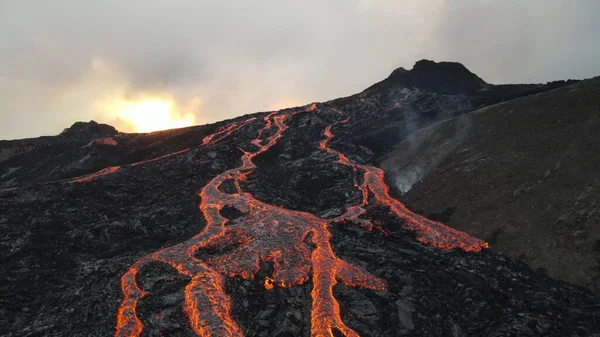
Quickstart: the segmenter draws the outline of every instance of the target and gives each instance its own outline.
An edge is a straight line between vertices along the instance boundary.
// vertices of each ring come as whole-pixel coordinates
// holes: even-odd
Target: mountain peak
[[[444,94],[456,94],[474,92],[484,87],[487,83],[479,77],[470,71],[463,65],[457,62],[442,62],[436,63],[435,61],[423,59],[415,63],[411,70],[407,70],[401,67],[394,70],[386,80],[392,84],[398,86],[413,87],[423,91],[434,92]]]

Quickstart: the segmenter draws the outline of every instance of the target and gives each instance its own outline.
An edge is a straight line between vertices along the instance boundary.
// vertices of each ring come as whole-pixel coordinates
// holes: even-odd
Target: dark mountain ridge
[[[197,336],[541,336],[593,336],[600,328],[600,301],[591,291],[532,271],[523,263],[489,251],[484,241],[413,213],[395,198],[401,196],[388,175],[374,165],[414,131],[441,120],[471,112],[485,103],[498,103],[504,98],[548,91],[562,84],[491,86],[455,64],[421,62],[412,71],[395,73],[403,79],[395,84],[389,78],[354,96],[272,112],[261,112],[210,125],[145,134],[121,134],[102,126],[104,131],[38,147],[0,162],[0,207],[1,257],[0,304],[2,336]],[[433,83],[435,73],[460,72],[460,92],[452,94],[450,78]],[[96,129],[94,124],[77,124],[76,130]]]

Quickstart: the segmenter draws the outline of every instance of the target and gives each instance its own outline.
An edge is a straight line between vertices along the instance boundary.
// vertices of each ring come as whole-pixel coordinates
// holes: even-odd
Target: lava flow
[[[170,153],[165,155],[150,159],[121,166],[112,166],[93,173],[69,179],[65,181],[68,183],[74,183],[89,182],[95,179],[112,174],[125,167],[132,167],[160,160],[172,156],[184,153],[190,150],[190,147],[182,150]],[[231,135],[234,131],[238,130],[250,122],[251,122],[257,119],[253,117],[244,121],[241,123],[234,122],[225,127],[220,129],[216,132],[205,137],[204,138],[201,146],[214,144],[223,139]],[[86,146],[91,146],[94,142],[99,143],[108,144],[107,138],[103,138],[99,140],[94,140]],[[45,182],[41,185],[59,182],[63,182],[66,180],[60,180],[58,181]],[[114,144],[110,143],[109,145],[118,145],[115,141]]]
[[[259,272],[259,262],[267,261],[273,263],[273,274],[263,282],[267,290],[276,287],[289,287],[307,282],[312,271],[313,289],[312,293],[311,336],[332,336],[334,329],[349,337],[359,336],[341,321],[339,305],[333,295],[333,287],[338,281],[349,286],[359,286],[376,290],[384,290],[385,282],[370,275],[365,271],[336,257],[330,245],[329,223],[309,213],[288,210],[256,200],[250,193],[242,191],[239,184],[256,167],[251,159],[271,148],[288,128],[284,121],[291,115],[272,113],[264,118],[265,125],[251,143],[259,149],[253,152],[243,151],[242,166],[224,172],[213,179],[202,189],[200,209],[206,218],[206,227],[201,233],[187,241],[141,258],[123,275],[121,282],[124,299],[118,311],[117,324],[115,336],[139,336],[144,328],[136,313],[137,303],[146,293],[137,286],[136,275],[143,266],[151,262],[160,262],[168,264],[191,279],[184,291],[184,310],[195,333],[200,336],[244,336],[241,330],[230,314],[231,307],[230,299],[223,289],[223,275],[251,279]],[[244,215],[234,220],[228,220],[219,213],[225,207],[233,207]],[[234,247],[222,254],[201,259],[202,251],[216,247]],[[226,181],[234,181],[237,193],[228,194],[219,190],[220,185]],[[275,126],[275,133],[261,141],[263,132]],[[304,111],[316,109],[314,105]]]
[[[364,172],[363,184],[356,186],[362,190],[363,198],[361,205],[349,207],[342,216],[328,221],[309,213],[289,210],[257,200],[249,193],[242,190],[240,184],[256,167],[252,159],[275,145],[288,127],[284,121],[299,111],[286,114],[274,112],[264,117],[265,125],[251,142],[258,150],[251,152],[242,150],[241,166],[225,171],[214,178],[200,191],[201,202],[199,206],[207,221],[203,231],[187,241],[145,256],[134,263],[120,280],[124,298],[118,311],[115,337],[137,337],[143,332],[143,324],[136,315],[137,302],[147,294],[137,285],[136,275],[147,263],[156,262],[168,264],[182,274],[192,278],[184,291],[184,311],[194,332],[200,336],[243,336],[243,332],[231,316],[231,300],[224,290],[224,276],[253,279],[259,271],[261,262],[271,262],[273,273],[261,281],[267,291],[277,287],[285,288],[306,283],[312,275],[313,286],[310,336],[333,336],[335,330],[345,337],[359,337],[357,333],[345,325],[340,316],[340,307],[333,295],[333,288],[338,281],[347,286],[356,286],[376,290],[384,290],[386,286],[384,281],[369,274],[361,268],[337,258],[331,247],[329,226],[333,221],[354,220],[370,225],[368,220],[359,219],[366,211],[370,190],[379,204],[387,206],[405,222],[404,229],[416,231],[419,241],[445,249],[459,247],[467,251],[477,251],[486,246],[485,242],[414,214],[390,196],[380,168],[352,163],[343,153],[327,147],[333,137],[332,126],[347,122],[349,118],[328,126],[324,132],[326,138],[319,143],[320,148],[337,156],[339,163]],[[226,208],[235,208],[241,215],[231,221],[220,212]],[[230,194],[219,190],[224,182],[232,182],[237,190]],[[237,124],[223,128],[220,132],[227,135],[239,128]],[[219,140],[212,136],[205,138],[204,144],[213,143]],[[263,133],[268,130],[271,135],[263,139]],[[317,108],[314,104],[304,112]]]
[[[182,150],[170,153],[165,155],[150,159],[121,166],[114,166],[105,168],[97,172],[90,174],[78,177],[72,178],[66,182],[71,183],[89,182],[94,179],[114,173],[122,167],[132,167],[156,161],[172,156],[187,152],[190,149],[188,148]]]
[[[73,178],[66,181],[69,183],[74,183],[89,182],[93,180],[116,172],[123,167],[131,167],[140,165],[160,160],[165,158],[183,153],[189,151],[189,148],[174,152],[158,157],[134,163],[121,166],[116,166],[108,167],[96,172],[86,175]],[[42,184],[47,184],[46,182]]]
[[[251,122],[257,119],[254,117],[249,119],[248,119],[241,123],[241,124],[236,122],[232,123],[216,132],[208,136],[203,139],[202,145],[214,144],[227,137],[231,135],[234,131],[238,130],[245,125],[250,122]]]
[[[417,240],[425,244],[429,244],[439,248],[448,250],[456,248],[460,248],[466,251],[479,252],[483,248],[487,248],[488,244],[484,241],[476,238],[438,222],[432,221],[410,211],[399,201],[390,196],[388,187],[384,180],[384,171],[378,167],[358,164],[351,161],[342,153],[328,147],[328,143],[334,136],[331,130],[333,126],[347,123],[350,118],[328,125],[323,133],[325,137],[318,146],[329,153],[337,155],[339,163],[352,168],[355,172],[360,171],[364,172],[361,185],[356,185],[362,193],[362,201],[360,205],[348,207],[345,213],[333,221],[356,220],[367,211],[363,208],[368,204],[370,190],[377,204],[388,207],[398,218],[403,220],[402,228],[417,233]],[[393,107],[398,107],[400,103],[396,103]],[[339,114],[343,114],[338,110],[334,110]]]
[[[73,178],[72,178],[66,182],[71,183],[89,182],[97,178],[99,178],[113,173],[119,170],[121,166],[111,166],[113,167],[108,167],[96,172],[86,175]],[[42,183],[45,184],[47,183]]]

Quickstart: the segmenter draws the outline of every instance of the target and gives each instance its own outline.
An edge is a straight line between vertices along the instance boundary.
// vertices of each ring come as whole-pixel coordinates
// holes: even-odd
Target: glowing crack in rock
[[[440,224],[427,220],[408,211],[401,203],[390,197],[380,169],[353,163],[342,153],[329,148],[327,144],[333,136],[331,127],[348,121],[348,119],[329,125],[324,132],[325,139],[319,143],[320,148],[337,155],[340,163],[364,172],[364,183],[357,186],[363,193],[362,204],[348,208],[341,217],[328,221],[306,212],[294,211],[259,201],[239,185],[256,167],[252,159],[275,145],[288,127],[285,122],[291,116],[302,111],[285,114],[274,112],[264,117],[264,126],[251,142],[258,150],[251,152],[242,150],[241,166],[226,171],[213,178],[200,192],[200,211],[205,215],[206,225],[202,232],[186,241],[145,256],[135,262],[121,278],[121,285],[124,298],[118,310],[115,337],[139,337],[144,327],[136,312],[138,303],[147,293],[137,285],[136,276],[145,265],[152,262],[166,263],[191,279],[184,291],[184,311],[188,318],[190,326],[198,336],[243,336],[243,332],[231,316],[231,300],[224,290],[224,277],[239,277],[252,280],[259,271],[261,262],[272,262],[273,274],[264,279],[264,288],[270,290],[276,287],[286,288],[305,283],[312,277],[313,286],[310,335],[314,337],[331,336],[335,330],[347,337],[358,337],[357,333],[343,323],[339,304],[333,295],[333,288],[339,282],[347,286],[360,287],[375,290],[384,290],[387,283],[362,269],[336,257],[330,243],[331,234],[329,228],[332,222],[344,220],[358,220],[369,230],[376,227],[367,220],[359,220],[365,212],[370,190],[378,203],[387,206],[406,223],[403,228],[416,231],[419,241],[446,249],[458,247],[468,251],[477,251],[486,246],[484,242]],[[205,138],[204,144],[215,143],[220,135],[229,134],[240,127],[233,124],[223,128],[215,135]],[[241,215],[232,220],[225,218],[220,211],[227,207],[234,207]],[[236,191],[231,195],[218,189],[225,181],[233,181]],[[263,132],[270,130],[271,135],[263,139]],[[314,104],[303,112],[317,109]]]

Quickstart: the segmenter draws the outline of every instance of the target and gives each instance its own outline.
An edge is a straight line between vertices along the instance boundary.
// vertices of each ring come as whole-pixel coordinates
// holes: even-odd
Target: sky
[[[600,19],[600,1],[594,0],[480,0],[294,0],[231,1],[227,0],[114,0],[92,1],[70,0],[0,0],[0,140],[57,134],[75,122],[92,120],[113,125],[123,132],[146,131],[158,128],[210,123],[244,114],[306,104],[354,94],[383,79],[397,67],[411,68],[416,61],[424,58],[439,61],[458,61],[489,83],[534,83],[573,78],[587,78],[600,75]]]

